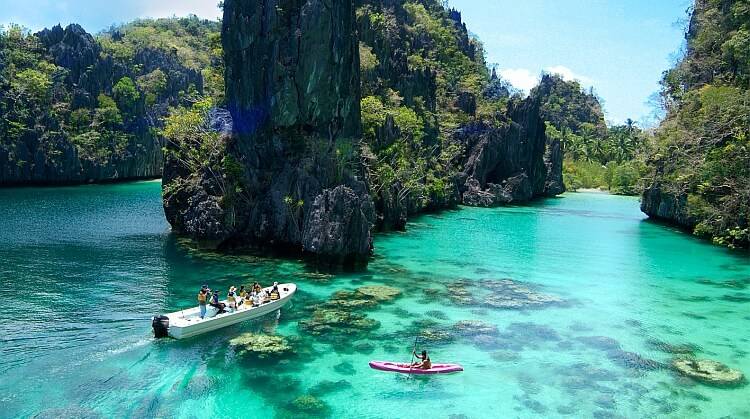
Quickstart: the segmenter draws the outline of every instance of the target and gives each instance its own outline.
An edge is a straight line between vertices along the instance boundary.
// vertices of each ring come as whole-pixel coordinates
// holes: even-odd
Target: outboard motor
[[[169,322],[169,318],[164,315],[159,315],[152,318],[152,326],[154,333],[155,338],[163,338],[168,336]]]

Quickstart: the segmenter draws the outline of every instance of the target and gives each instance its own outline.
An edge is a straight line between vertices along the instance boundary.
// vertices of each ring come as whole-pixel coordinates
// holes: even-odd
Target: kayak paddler
[[[423,350],[421,355],[416,353],[416,351],[413,351],[413,355],[422,361],[414,362],[410,367],[428,370],[432,368],[431,361],[428,354],[426,350]]]

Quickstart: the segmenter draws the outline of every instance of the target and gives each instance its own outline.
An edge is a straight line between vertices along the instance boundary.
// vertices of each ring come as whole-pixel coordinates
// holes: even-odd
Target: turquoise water
[[[450,211],[413,220],[408,232],[378,235],[376,256],[366,272],[317,274],[301,262],[248,255],[220,255],[197,251],[170,235],[161,210],[159,182],[47,189],[0,189],[0,273],[6,302],[0,324],[2,363],[0,374],[0,417],[321,417],[394,418],[585,417],[750,417],[750,387],[714,388],[678,376],[666,366],[688,344],[698,357],[718,360],[749,375],[750,257],[708,245],[674,230],[645,220],[635,199],[593,194],[569,194],[528,207]],[[151,339],[150,316],[190,306],[201,282],[224,289],[251,279],[296,281],[302,290],[281,314],[184,341]],[[386,285],[403,290],[399,298],[357,312],[380,324],[372,330],[358,330],[354,325],[331,325],[322,336],[302,327],[334,292],[367,285]],[[459,362],[466,370],[451,376],[412,378],[369,370],[369,359],[407,360],[417,331],[435,362]],[[227,342],[244,331],[285,336],[295,352],[264,358],[240,355]],[[482,320],[481,327],[458,328],[462,320]]]

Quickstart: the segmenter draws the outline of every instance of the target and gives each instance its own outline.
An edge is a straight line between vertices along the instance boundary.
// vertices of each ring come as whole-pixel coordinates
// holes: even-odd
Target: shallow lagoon
[[[595,194],[570,194],[526,207],[450,211],[414,219],[407,232],[379,235],[376,256],[366,272],[321,275],[300,262],[249,255],[221,255],[194,250],[170,235],[161,210],[158,181],[120,185],[0,190],[3,227],[0,231],[0,271],[6,304],[0,330],[4,369],[0,373],[1,416],[168,417],[284,417],[313,416],[387,418],[460,418],[556,416],[579,417],[749,417],[750,387],[724,389],[705,386],[676,375],[667,367],[675,352],[694,351],[697,356],[717,360],[750,375],[750,309],[750,257],[714,247],[665,226],[644,220],[636,199]],[[222,290],[254,278],[297,282],[301,288],[292,305],[281,314],[185,341],[151,339],[150,316],[192,305],[197,286],[206,281]],[[368,285],[386,285],[403,290],[401,297],[357,312],[380,323],[373,331],[333,325],[321,336],[302,326],[334,292]],[[461,362],[467,371],[457,375],[411,379],[369,370],[370,359],[408,360],[417,330],[435,362]],[[228,344],[230,339],[246,331],[286,336],[296,353],[263,359],[238,355]],[[463,320],[482,320],[482,328],[460,326]]]

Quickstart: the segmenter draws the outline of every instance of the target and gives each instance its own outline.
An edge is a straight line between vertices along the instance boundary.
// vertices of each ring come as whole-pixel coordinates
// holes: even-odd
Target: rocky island
[[[469,38],[459,13],[434,5],[429,9],[409,3],[392,7],[378,1],[370,1],[357,12],[353,1],[338,2],[327,8],[312,0],[293,5],[279,2],[268,7],[254,3],[232,0],[224,2],[223,37],[226,71],[226,108],[231,118],[231,128],[220,133],[219,152],[196,166],[185,163],[185,154],[201,141],[172,142],[166,158],[164,178],[164,205],[168,220],[176,231],[213,246],[268,246],[308,254],[324,262],[365,264],[372,249],[373,229],[404,229],[408,215],[462,204],[486,206],[525,202],[538,197],[563,193],[560,142],[546,140],[539,98],[479,97],[498,77],[489,74],[477,44]],[[456,75],[457,81],[470,77],[480,81],[474,91],[449,86],[442,73],[445,62],[431,59],[431,53],[440,41],[455,47],[454,55],[468,64],[463,74]],[[419,23],[443,25],[448,37],[406,42],[417,34],[404,28]],[[375,15],[391,20],[397,30],[395,39],[382,32],[393,28],[373,25]],[[423,59],[417,66],[406,61],[415,55]],[[211,114],[205,112],[203,125],[212,126]],[[447,128],[447,120],[461,121],[454,129]],[[389,45],[400,37],[403,43]],[[487,109],[479,112],[477,102]]]

